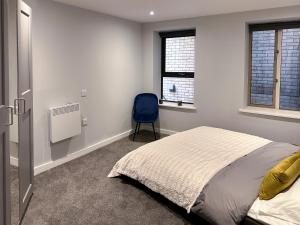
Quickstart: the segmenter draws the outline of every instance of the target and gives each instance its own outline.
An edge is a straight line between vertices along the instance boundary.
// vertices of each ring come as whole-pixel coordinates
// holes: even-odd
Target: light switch
[[[87,89],[82,89],[81,92],[81,97],[87,97]]]

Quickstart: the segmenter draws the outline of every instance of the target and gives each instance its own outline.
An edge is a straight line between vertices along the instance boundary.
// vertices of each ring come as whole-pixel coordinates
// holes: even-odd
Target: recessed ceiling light
[[[150,11],[150,13],[148,13],[152,16],[155,15],[154,11]]]

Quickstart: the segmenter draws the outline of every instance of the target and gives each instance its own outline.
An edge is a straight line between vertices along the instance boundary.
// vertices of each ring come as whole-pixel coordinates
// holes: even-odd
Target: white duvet
[[[263,222],[267,224],[276,225],[300,225],[300,179],[298,179],[294,185],[287,191],[279,194],[271,200],[265,201],[257,199],[252,206],[248,213],[248,216],[256,220]]]
[[[191,130],[179,133],[145,145],[136,150],[131,152],[118,161],[108,176],[113,177],[121,175],[125,175],[134,179],[140,182],[155,192],[160,193],[174,203],[184,208],[189,212],[203,188],[206,184],[217,172],[237,159],[271,142],[272,141],[254,136],[211,127],[200,127]]]

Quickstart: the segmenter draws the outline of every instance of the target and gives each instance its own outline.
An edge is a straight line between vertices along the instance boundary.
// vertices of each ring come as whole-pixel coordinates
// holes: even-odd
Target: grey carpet
[[[129,138],[125,138],[100,149],[90,154],[53,169],[35,177],[35,189],[33,197],[26,216],[23,221],[23,225],[155,225],[162,224],[164,225],[205,224],[191,215],[187,215],[184,210],[174,205],[164,198],[150,191],[141,185],[125,177],[119,178],[107,178],[108,174],[115,162],[127,153],[153,140],[153,134],[142,130],[135,143]]]
[[[18,172],[18,168],[13,166],[11,166],[10,169],[11,191],[11,224],[14,225],[18,225],[19,219],[19,185]]]

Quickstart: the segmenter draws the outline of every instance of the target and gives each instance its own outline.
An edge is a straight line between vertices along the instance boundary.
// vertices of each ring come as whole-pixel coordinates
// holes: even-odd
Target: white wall
[[[61,158],[100,141],[131,129],[131,113],[134,96],[141,91],[142,83],[142,33],[140,24],[108,16],[46,0],[25,0],[33,9],[33,81],[34,103],[34,161],[36,166]],[[69,102],[81,102],[83,115],[88,117],[88,126],[83,128],[82,135],[54,145],[50,144],[48,125],[48,107],[64,104]],[[80,98],[81,88],[86,88],[88,92],[88,98]]]
[[[261,21],[267,21],[277,19],[300,18],[300,7],[296,7],[198,18],[159,23],[140,24],[101,14],[65,5],[48,0],[25,0],[33,8],[33,71],[34,105],[34,156],[35,166],[62,158],[100,141],[131,129],[131,114],[133,99],[136,94],[142,91],[152,91],[160,95],[160,39],[157,32],[161,31],[191,28],[197,28],[195,90],[195,104],[197,108],[197,112],[160,109],[160,126],[164,129],[180,131],[203,125],[217,126],[258,135],[275,140],[300,144],[300,124],[293,121],[283,121],[266,118],[246,116],[238,113],[238,109],[245,104],[247,85],[247,53],[246,22]],[[83,110],[83,115],[88,117],[89,125],[83,128],[82,135],[54,145],[50,145],[48,126],[48,107],[67,103],[69,102],[80,102]],[[80,92],[83,87],[88,90],[88,98],[80,98]]]
[[[247,89],[247,34],[246,23],[253,22],[265,22],[286,19],[300,19],[300,7],[285,8],[259,11],[215,16],[200,17],[198,18],[157,23],[143,24],[143,54],[144,76],[143,87],[145,91],[153,91],[160,95],[160,41],[158,37],[158,31],[197,28],[196,49],[195,95],[195,104],[197,108],[197,112],[165,109],[160,109],[160,124],[161,128],[171,130],[180,131],[203,125],[207,125],[240,131],[261,136],[278,141],[288,142],[300,145],[300,126],[299,122],[282,120],[244,115],[239,113],[238,109],[246,105]]]

